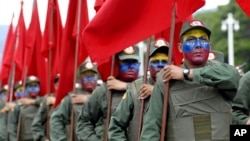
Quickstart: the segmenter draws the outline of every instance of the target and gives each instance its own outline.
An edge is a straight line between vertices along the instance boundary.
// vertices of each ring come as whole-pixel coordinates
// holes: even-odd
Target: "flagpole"
[[[74,72],[74,74],[73,89],[73,93],[76,93],[75,82],[76,84],[77,70],[78,58],[79,42],[80,27],[81,23],[81,12],[82,0],[78,0],[78,4],[77,19],[76,37],[75,53]],[[71,118],[70,122],[71,120],[70,129],[70,141],[74,141],[74,136],[75,122],[75,118],[73,105],[72,104],[71,111]]]
[[[21,120],[22,118],[20,112],[21,114],[21,106],[20,109],[18,119],[17,134],[17,141],[21,140],[20,139],[20,135],[21,125]],[[19,25],[20,26],[19,24],[17,31],[18,29],[17,34],[18,35],[16,41],[16,45],[15,50],[16,48],[19,43],[20,29]],[[21,2],[21,12],[23,9],[23,0]],[[24,86],[25,82],[25,78],[23,84],[24,88],[23,86],[23,92],[25,89],[25,84]],[[13,61],[14,63],[14,60]],[[25,69],[26,71],[26,68]],[[23,98],[23,95],[22,96]]]
[[[140,141],[140,136],[142,128],[143,118],[144,113],[145,101],[146,100],[142,99],[140,101],[140,110],[139,117],[138,130],[137,137],[137,141]],[[145,61],[146,62],[144,72],[143,80],[143,84],[146,84],[147,82],[147,75],[148,67],[149,57],[150,51],[151,37],[149,37],[148,40],[147,45],[147,49]]]
[[[160,141],[164,141],[165,139],[165,134],[167,130],[166,129],[166,123],[168,119],[167,115],[168,111],[167,112],[168,108],[169,91],[169,81],[165,83],[164,94],[164,102],[162,114],[161,131]],[[176,10],[176,0],[174,0],[173,6],[172,9],[171,23],[170,36],[170,45],[168,55],[168,65],[171,65],[172,63],[172,54],[173,48],[174,36],[175,26]]]
[[[15,68],[14,58],[14,54],[16,51],[19,34],[18,29],[17,27],[16,31],[17,29],[17,33],[16,35],[14,34],[16,38],[15,41],[14,48],[14,52],[11,59],[11,66],[10,73],[8,81],[8,85],[10,90],[9,93],[8,101],[11,102],[12,102],[13,98],[13,90],[14,86],[15,74],[16,66]],[[7,128],[10,128],[8,127],[9,125],[9,117],[7,123]],[[7,133],[7,140],[9,140],[9,133]],[[13,15],[11,23],[13,22],[14,14],[13,12]],[[12,23],[11,26],[13,26]]]
[[[48,0],[49,4],[48,8],[50,8],[50,16],[49,33],[49,48],[48,65],[48,74],[47,78],[48,83],[47,87],[48,91],[47,89],[48,96],[50,95],[51,91],[51,76],[52,70],[51,72],[52,68],[52,59],[53,55],[52,57],[53,49],[52,51],[53,41],[53,16],[54,10],[53,6],[50,5],[54,4],[54,0]],[[50,138],[50,123],[49,125],[50,117],[50,105],[47,104],[46,109],[47,109],[46,112],[46,118],[47,116],[46,125],[46,135],[49,140]]]
[[[106,141],[108,141],[108,131],[111,115],[112,100],[112,92],[110,89],[108,92],[108,100],[107,115],[106,124],[105,128],[104,139]],[[111,76],[115,75],[114,74],[114,69],[115,59],[115,55],[112,55],[111,70]]]

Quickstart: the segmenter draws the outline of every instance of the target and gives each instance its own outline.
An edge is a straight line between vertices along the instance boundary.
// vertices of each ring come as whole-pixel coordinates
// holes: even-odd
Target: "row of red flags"
[[[145,39],[153,35],[157,38],[162,37],[169,41],[169,37],[172,8],[174,4],[177,8],[176,13],[176,24],[173,48],[173,60],[175,64],[179,64],[182,58],[176,47],[178,42],[180,29],[183,22],[191,15],[205,4],[205,0],[127,0],[122,1],[112,0],[96,0],[95,7],[97,13],[93,20],[89,22],[86,0],[70,0],[69,2],[66,23],[64,29],[62,26],[58,3],[58,0],[49,0],[44,33],[41,33],[36,0],[34,2],[33,11],[30,26],[26,29],[24,23],[22,8],[19,16],[19,20],[15,29],[11,22],[5,44],[0,77],[2,85],[10,82],[10,76],[14,74],[15,82],[21,80],[30,75],[35,75],[39,77],[41,84],[41,95],[53,92],[53,77],[60,72],[59,87],[57,92],[55,107],[65,95],[74,88],[75,69],[89,56],[93,62],[97,62],[100,74],[104,80],[111,73],[101,68],[106,68],[111,65],[110,60],[111,56],[116,53],[127,47]],[[237,0],[237,2],[243,3],[247,0]],[[249,12],[249,6],[247,10]]]

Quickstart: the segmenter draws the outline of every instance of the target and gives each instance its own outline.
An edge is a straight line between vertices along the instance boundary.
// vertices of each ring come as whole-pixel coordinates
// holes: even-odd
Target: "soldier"
[[[62,100],[60,104],[52,115],[50,121],[50,131],[51,131],[50,135],[51,141],[63,141],[67,140],[67,134],[69,139],[69,131],[65,128],[71,123],[75,124],[74,123],[76,120],[82,107],[84,104],[88,99],[88,98],[92,92],[96,87],[97,86],[98,72],[95,65],[89,62],[85,62],[85,63],[81,65],[79,70],[80,76],[81,87],[77,89],[76,94],[71,92]],[[73,108],[74,116],[73,122],[71,118],[72,110]],[[72,135],[74,136],[74,141],[78,141],[75,135]]]
[[[140,62],[139,64],[139,51],[138,47],[130,46],[116,55],[119,66],[118,73],[118,77],[116,78],[112,76],[108,77],[108,81],[97,87],[91,96],[89,100],[82,109],[79,117],[77,121],[77,126],[76,131],[78,138],[82,141],[92,140],[94,141],[103,140],[103,134],[108,131],[104,131],[106,118],[107,118],[107,110],[108,102],[107,97],[110,89],[112,93],[111,113],[115,111],[124,93],[128,86],[127,85],[131,82],[138,78]],[[98,127],[98,129],[95,128]]]
[[[121,141],[121,140],[136,141],[136,140],[138,133],[138,128],[140,108],[140,99],[145,99],[145,104],[146,106],[148,102],[152,91],[153,90],[153,86],[156,80],[156,74],[167,64],[168,58],[168,51],[169,45],[164,40],[160,39],[156,41],[157,42],[151,44],[151,46],[149,58],[149,68],[150,76],[147,81],[146,84],[143,84],[143,79],[141,78],[137,79],[136,81],[132,82],[130,86],[127,90],[123,97],[121,102],[116,110],[113,114],[111,118],[109,129],[108,133],[110,141],[114,140]]]
[[[25,82],[25,93],[16,91],[17,97],[18,98],[20,98],[14,108],[13,114],[10,118],[9,129],[10,141],[33,141],[33,135],[31,129],[31,125],[37,111],[39,107],[41,102],[41,98],[38,98],[38,97],[40,90],[40,84],[39,79],[35,76],[28,76]],[[23,89],[20,87],[16,89]]]
[[[218,140],[229,141],[229,126],[232,122],[232,109],[229,101],[232,101],[236,93],[240,76],[236,69],[232,66],[218,61],[208,60],[208,56],[211,49],[210,41],[209,41],[211,32],[200,20],[192,20],[184,23],[181,31],[179,48],[184,57],[184,63],[181,67],[173,65],[167,65],[163,70],[158,73],[157,78],[150,100],[150,104],[145,116],[141,137],[141,141],[151,140],[155,141],[160,140],[162,121],[162,117],[165,83],[170,83],[169,93],[168,110],[167,127],[165,136],[165,140],[178,141],[187,141],[202,140],[211,141]]]
[[[50,116],[54,110],[52,107],[54,105],[55,101],[55,93],[51,93],[44,97],[44,98],[32,123],[32,129],[34,140],[35,141],[45,141],[46,139],[49,140],[49,125],[47,120],[49,120]],[[58,86],[58,82],[60,74],[57,74],[54,79],[54,90],[56,91]]]
[[[250,85],[249,87],[250,75],[250,71],[249,71],[241,77],[238,90],[236,95],[232,103],[233,113],[233,124],[250,125],[250,115],[249,117],[250,111],[249,113],[250,107],[250,98],[249,93]]]
[[[7,129],[6,131],[7,127],[7,109],[5,107],[6,99],[8,90],[8,86],[6,85],[1,88],[0,89],[0,141],[7,141]]]

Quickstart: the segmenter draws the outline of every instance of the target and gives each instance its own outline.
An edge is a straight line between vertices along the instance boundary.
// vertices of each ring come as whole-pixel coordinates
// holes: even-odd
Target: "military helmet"
[[[180,36],[182,36],[187,32],[193,29],[199,29],[205,32],[205,34],[206,32],[208,36],[210,39],[211,32],[204,24],[202,21],[198,20],[188,20],[190,21],[186,21],[185,24],[184,22],[180,33]]]
[[[168,55],[169,47],[169,43],[167,42],[163,39],[157,39],[156,41],[151,43],[150,48],[150,53],[149,57],[150,57],[157,53],[166,53],[164,54]]]
[[[140,61],[138,60],[140,60],[139,53],[139,48],[136,46],[130,46],[126,48],[118,53],[117,55],[120,60],[133,59]]]
[[[88,71],[92,71],[96,73],[98,73],[96,64],[94,63],[89,62],[85,62],[80,66],[79,71],[80,74],[85,72]]]
[[[30,76],[26,78],[25,85],[31,84],[32,83],[36,83],[40,84],[40,82],[38,78],[39,77],[34,76]]]

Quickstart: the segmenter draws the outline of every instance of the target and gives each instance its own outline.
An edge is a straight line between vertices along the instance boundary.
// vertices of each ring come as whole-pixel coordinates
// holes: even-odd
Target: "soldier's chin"
[[[206,63],[207,60],[203,59],[197,59],[193,61],[192,64],[197,65],[204,65],[202,64]]]
[[[127,75],[125,79],[126,79],[127,82],[131,82],[137,79],[138,76],[134,74],[132,74],[134,75],[130,74],[128,75]]]
[[[36,92],[29,92],[29,96],[34,98],[34,97],[38,96],[38,93]]]

